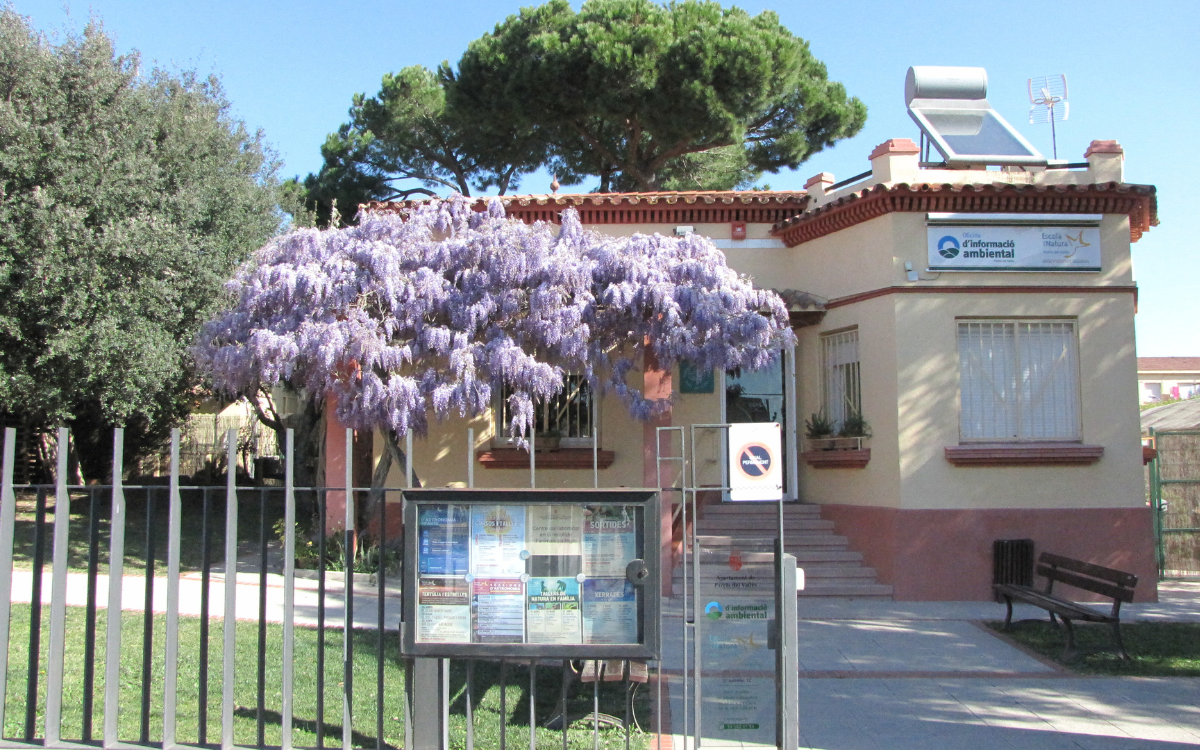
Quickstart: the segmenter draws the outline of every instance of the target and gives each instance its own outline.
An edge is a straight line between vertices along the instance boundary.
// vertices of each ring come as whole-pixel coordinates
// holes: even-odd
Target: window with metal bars
[[[557,434],[561,447],[591,447],[593,437],[593,422],[595,415],[591,391],[583,376],[565,375],[563,390],[549,400],[535,400],[535,430],[538,435]],[[511,392],[506,386],[502,391],[497,409],[499,426],[498,437],[507,441],[511,422],[511,416],[508,398]]]
[[[822,364],[822,402],[826,418],[830,420],[836,429],[840,429],[846,418],[852,415],[861,415],[861,387],[857,329],[822,335],[821,340]]]
[[[960,436],[963,441],[1027,440],[1081,440],[1078,353],[1075,322],[1070,320],[959,320],[957,334],[960,370]]]

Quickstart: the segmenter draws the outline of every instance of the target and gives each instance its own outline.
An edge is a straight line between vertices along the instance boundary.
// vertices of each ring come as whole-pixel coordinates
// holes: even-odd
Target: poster
[[[560,504],[562,505],[536,505],[527,507],[526,551],[531,555],[572,555],[577,556],[582,554],[582,529],[583,507],[575,505]]]
[[[477,577],[505,577],[518,578],[525,570],[525,564],[521,557],[525,538],[525,508],[520,506],[480,506],[471,507],[471,537],[470,572]]]
[[[475,579],[472,583],[472,619],[473,643],[522,643],[524,639],[524,590],[522,582],[516,579]]]
[[[583,583],[583,620],[584,644],[630,644],[638,642],[637,594],[634,586],[624,578],[588,578]]]
[[[628,564],[637,557],[636,532],[636,509],[628,506],[594,506],[585,510],[582,538],[583,546],[583,572],[588,577],[625,577]]]
[[[433,643],[469,643],[471,639],[470,594],[468,584],[465,580],[457,578],[421,578],[418,587],[417,639],[422,642]]]
[[[420,507],[418,520],[419,548],[419,575],[465,575],[468,571],[469,549],[468,507],[463,505],[436,504]]]
[[[546,578],[531,578],[527,584],[526,611],[527,643],[542,643],[575,644],[582,642],[580,595],[580,583],[574,578],[550,577]]]

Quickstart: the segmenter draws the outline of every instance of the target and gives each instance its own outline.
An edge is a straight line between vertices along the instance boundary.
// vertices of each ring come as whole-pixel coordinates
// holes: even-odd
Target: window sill
[[[871,451],[868,447],[859,449],[839,450],[822,450],[802,452],[801,456],[808,465],[814,468],[865,468],[870,459]]]
[[[1103,446],[1084,445],[1080,443],[1049,442],[1045,443],[984,443],[949,446],[944,447],[946,460],[957,466],[1080,466],[1094,464],[1100,460],[1104,452]]]
[[[538,452],[536,458],[536,468],[541,469],[593,469],[593,451],[589,448],[563,448],[552,452]],[[476,458],[485,469],[528,469],[530,465],[528,450],[513,448],[497,448],[478,452]],[[611,466],[615,459],[615,452],[601,450],[596,453],[596,461],[598,468],[605,469]]]

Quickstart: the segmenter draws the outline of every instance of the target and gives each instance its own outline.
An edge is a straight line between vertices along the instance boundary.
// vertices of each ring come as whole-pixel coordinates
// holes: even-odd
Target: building
[[[1161,401],[1165,398],[1174,399],[1188,399],[1200,393],[1200,357],[1139,357],[1137,361],[1139,403],[1143,404]]]
[[[746,421],[779,421],[783,426],[787,499],[817,506],[901,600],[990,600],[993,539],[1032,538],[1038,548],[1137,573],[1140,600],[1156,599],[1151,513],[1145,502],[1138,408],[1129,395],[1138,382],[1133,323],[1137,299],[1130,248],[1157,220],[1154,187],[1124,183],[1122,148],[1114,141],[1093,141],[1079,164],[984,157],[963,161],[928,134],[946,159],[932,164],[911,139],[890,139],[870,153],[870,170],[840,182],[827,173],[809,179],[806,192],[654,193],[510,196],[502,199],[509,215],[527,221],[556,221],[564,208],[576,207],[585,225],[609,234],[696,232],[713,238],[734,268],[787,296],[800,342],[774,372],[743,374],[644,371],[648,393],[675,398],[672,412],[654,424],[636,423],[617,403],[595,403],[577,386],[546,409],[561,432],[560,451],[536,455],[537,487],[591,487],[595,454],[601,487],[656,485],[656,427]],[[506,444],[501,408],[484,417],[440,423],[413,450],[426,487],[462,483],[470,457],[478,487],[529,487],[529,455]],[[836,423],[859,414],[869,422],[871,436],[845,445],[806,440],[804,425],[817,412]],[[721,486],[719,435],[709,432],[691,447],[703,485]],[[339,457],[339,428],[331,419],[328,456]]]

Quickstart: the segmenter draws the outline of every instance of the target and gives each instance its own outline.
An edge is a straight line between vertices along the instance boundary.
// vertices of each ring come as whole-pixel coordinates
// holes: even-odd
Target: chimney
[[[805,184],[805,189],[812,198],[814,205],[818,206],[827,202],[826,192],[831,185],[834,184],[834,175],[826,172],[822,172],[810,178]]]
[[[1084,156],[1088,163],[1090,172],[1094,183],[1123,182],[1123,149],[1116,140],[1093,140],[1085,152]]]
[[[872,183],[914,183],[919,181],[919,147],[913,140],[905,138],[887,140],[875,148],[870,155],[872,170]]]

